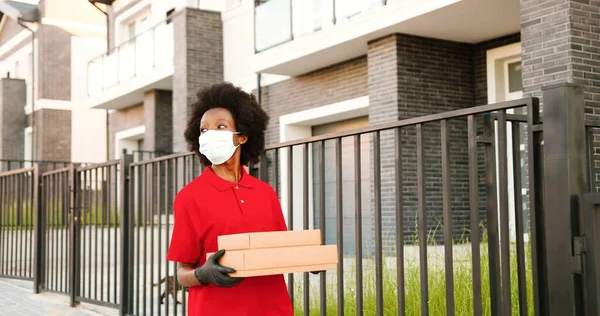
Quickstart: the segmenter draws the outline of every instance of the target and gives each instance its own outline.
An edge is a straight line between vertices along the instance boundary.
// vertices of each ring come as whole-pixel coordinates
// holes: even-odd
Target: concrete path
[[[34,294],[32,290],[33,286],[33,282],[27,281],[0,278],[0,315],[5,316],[13,316],[22,315],[33,316],[42,315],[46,316],[71,315],[87,316],[92,315],[105,315],[109,316],[118,315],[118,310],[87,304],[81,304],[74,308],[69,307],[69,297],[66,295],[51,293]]]

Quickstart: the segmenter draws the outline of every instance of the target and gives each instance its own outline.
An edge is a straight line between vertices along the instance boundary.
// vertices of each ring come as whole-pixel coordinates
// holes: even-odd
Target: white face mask
[[[214,165],[219,165],[224,163],[230,159],[239,145],[235,146],[233,142],[233,134],[238,134],[231,131],[223,130],[208,130],[199,136],[199,152],[203,155]]]

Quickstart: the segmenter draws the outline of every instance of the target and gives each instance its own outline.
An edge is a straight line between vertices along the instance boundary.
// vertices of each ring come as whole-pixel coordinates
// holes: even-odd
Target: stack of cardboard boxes
[[[338,261],[337,245],[321,245],[321,230],[306,230],[304,231],[285,231],[250,233],[218,236],[218,248],[227,250],[219,262],[221,265],[235,269],[235,273],[229,275],[233,277],[250,277],[300,272],[320,271],[336,269]],[[208,253],[207,258],[213,254]]]

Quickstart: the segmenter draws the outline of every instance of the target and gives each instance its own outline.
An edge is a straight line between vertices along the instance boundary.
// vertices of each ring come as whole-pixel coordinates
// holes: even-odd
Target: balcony
[[[252,59],[252,72],[291,76],[297,76],[366,54],[369,41],[394,33],[401,33],[467,43],[475,43],[520,32],[520,5],[518,0],[491,0],[487,1],[473,0],[317,0],[313,1],[293,0],[259,0],[254,8],[255,36],[255,54]]]
[[[88,64],[88,96],[87,104],[88,108],[121,109],[142,101],[144,92],[153,89],[172,89],[174,39],[173,24],[166,21],[164,21],[154,27],[138,35],[130,40],[91,60]]]

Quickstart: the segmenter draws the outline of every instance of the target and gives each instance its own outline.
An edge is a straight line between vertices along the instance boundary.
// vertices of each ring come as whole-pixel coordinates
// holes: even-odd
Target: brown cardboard
[[[229,276],[253,276],[300,272],[317,271],[334,269],[337,265],[338,261],[337,256],[337,245],[318,245],[316,246],[304,246],[238,250],[226,251],[219,261],[221,265],[232,268],[237,271]],[[213,254],[209,253],[206,258]]]
[[[266,232],[246,233],[218,236],[218,245],[219,249],[232,250],[257,249],[264,248],[288,247],[297,246],[321,245],[321,234],[320,230],[303,230],[299,231],[282,231]]]
[[[332,270],[337,268],[337,264],[322,264],[318,265],[310,265],[294,267],[286,267],[266,269],[249,270],[241,271],[236,271],[228,276],[235,277],[251,277],[273,275],[292,273],[304,272],[319,271],[323,271]]]

